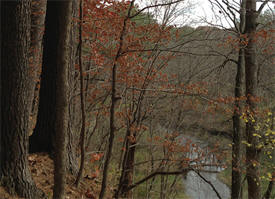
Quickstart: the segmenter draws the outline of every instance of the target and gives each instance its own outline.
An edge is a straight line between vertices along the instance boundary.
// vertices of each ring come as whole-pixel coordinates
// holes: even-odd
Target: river
[[[229,199],[230,197],[230,190],[227,185],[226,185],[220,181],[217,177],[218,172],[222,171],[222,168],[217,166],[206,166],[202,169],[217,172],[217,173],[204,172],[200,172],[201,177],[195,172],[194,171],[190,171],[183,180],[186,194],[191,198],[189,199],[218,199],[217,195],[209,183],[205,182],[206,181],[202,179],[202,177],[211,182],[211,183],[215,188],[219,194],[222,199]],[[207,153],[207,146],[208,144],[201,141],[196,138],[183,136],[185,137],[181,140],[183,140],[183,145],[187,140],[191,140],[194,145],[195,142],[195,148],[193,147],[188,154],[190,159],[194,159],[198,157],[199,156],[198,151],[203,151]],[[215,157],[212,153],[210,156],[206,156],[208,157],[199,163],[209,164],[217,162]],[[198,148],[200,149],[202,150],[198,150]]]

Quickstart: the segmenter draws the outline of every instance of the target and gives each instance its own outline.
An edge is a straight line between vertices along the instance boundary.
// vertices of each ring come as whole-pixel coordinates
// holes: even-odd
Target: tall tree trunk
[[[77,32],[78,22],[73,20],[71,29],[70,34],[70,58],[69,58],[71,63],[68,72],[69,93],[68,94],[69,103],[68,110],[71,114],[76,115],[74,111],[72,109],[76,110],[76,104],[70,104],[71,101],[78,91],[76,90],[77,86],[74,84],[79,84],[78,79],[75,74],[78,72],[75,68],[77,47],[78,43],[77,38],[78,37]],[[78,142],[75,140],[78,140],[78,136],[76,128],[77,124],[76,120],[71,120],[70,115],[69,117],[68,130],[68,134],[67,149],[68,153],[66,154],[67,158],[67,164],[66,162],[67,170],[70,174],[76,175],[78,170],[77,155],[76,151]],[[72,0],[72,17],[73,19],[78,17],[78,9],[79,1],[77,0]]]
[[[1,34],[2,38],[1,47],[1,155],[1,166],[0,171],[1,183],[7,190],[11,194],[17,194],[21,197],[28,198],[41,198],[44,194],[37,189],[29,171],[27,155],[28,157],[28,140],[29,122],[31,110],[31,103],[33,98],[34,82],[32,71],[29,65],[28,59],[30,43],[31,9],[31,0],[26,0],[22,1],[1,1]]]
[[[66,1],[61,1],[57,3],[58,16],[57,20],[59,21],[59,41],[57,45],[57,54],[58,54],[56,62],[57,62],[57,71],[56,92],[59,95],[56,95],[56,120],[55,124],[56,140],[56,148],[55,152],[54,171],[54,179],[53,198],[58,199],[65,199],[66,169],[66,142],[67,138],[68,116],[68,70],[70,62],[70,51],[69,47],[70,41],[70,32],[72,17],[72,0],[68,0]]]
[[[120,177],[120,179],[117,191],[115,194],[114,198],[118,198],[122,197],[123,198],[131,198],[132,196],[132,191],[128,191],[128,187],[133,184],[134,163],[135,157],[136,141],[136,135],[131,134],[131,132],[129,128],[127,130],[126,140],[126,144],[124,156],[122,165],[122,169]]]
[[[128,13],[123,22],[123,25],[122,30],[120,34],[119,45],[118,50],[113,63],[111,75],[111,104],[110,108],[109,129],[109,142],[104,164],[102,181],[100,194],[99,195],[99,199],[103,199],[105,194],[106,187],[108,174],[109,170],[109,164],[111,159],[113,147],[113,144],[115,136],[115,105],[117,98],[116,94],[117,94],[116,90],[117,78],[116,76],[118,60],[121,55],[124,38],[124,36],[126,29],[126,23],[130,16],[131,11],[134,5],[135,0],[132,0],[129,6]]]
[[[247,101],[248,115],[253,116],[255,121],[249,119],[246,126],[246,131],[247,141],[249,144],[246,148],[246,156],[247,172],[248,194],[248,199],[257,199],[261,198],[261,194],[259,172],[259,165],[260,151],[257,149],[258,137],[252,134],[256,133],[255,126],[257,122],[257,117],[256,113],[257,103],[254,98],[257,97],[257,91],[258,83],[257,85],[258,75],[257,77],[258,66],[256,62],[256,45],[255,43],[256,25],[257,14],[256,9],[256,0],[247,0],[246,11],[246,21],[245,32],[247,36],[248,41],[247,45],[245,49],[245,63],[246,85],[246,91]]]
[[[57,55],[57,46],[59,35],[59,24],[57,19],[58,15],[58,10],[55,2],[51,1],[48,1],[47,6],[45,26],[43,57],[40,92],[39,97],[39,103],[37,121],[33,134],[30,137],[30,152],[46,152],[50,153],[50,154],[54,152],[54,144],[53,144],[55,132],[55,127],[56,93],[56,78],[57,69],[56,65]]]
[[[85,108],[84,89],[84,82],[83,73],[82,54],[82,36],[83,16],[83,2],[84,1],[80,0],[79,5],[79,21],[80,19],[79,28],[79,59],[80,79],[80,93],[81,113],[81,122],[80,143],[80,149],[81,153],[80,166],[75,183],[76,187],[78,187],[83,174],[85,161],[85,139],[86,135],[85,130],[86,132],[86,117]]]
[[[37,121],[33,134],[30,137],[30,153],[39,152],[46,152],[52,155],[56,151],[54,146],[56,130],[55,128],[56,118],[56,114],[55,116],[57,106],[56,102],[57,76],[57,62],[56,62],[58,54],[57,44],[60,40],[60,23],[57,19],[59,16],[58,5],[57,7],[58,2],[52,1],[48,1],[47,6],[45,26],[44,42],[42,66],[41,83],[39,95],[39,101]],[[67,168],[72,174],[76,174],[77,170],[77,166],[75,140],[74,129],[68,123],[68,140],[67,147],[68,153],[66,154],[67,158]],[[75,51],[74,46],[75,38],[74,40],[75,35],[73,30],[71,30],[71,37],[70,52],[71,56],[68,58],[71,62],[71,67],[74,67],[75,59],[74,61]],[[76,6],[75,3],[72,5],[74,13],[75,13]],[[73,71],[68,71],[69,75]]]
[[[239,101],[240,97],[244,96],[245,74],[245,57],[244,46],[241,45],[242,38],[240,36],[240,46],[238,58],[237,71],[235,83],[235,107],[233,117],[233,137],[232,144],[233,142],[232,149],[232,175],[231,198],[234,199],[242,199],[242,180],[241,167],[242,155],[241,140],[243,136],[244,132],[242,125],[242,121],[240,117],[243,110],[243,106],[241,101]],[[241,4],[240,13],[240,19],[239,34],[243,34],[245,26],[245,12],[246,0],[243,0]]]
[[[244,132],[240,115],[243,109],[242,106],[242,102],[237,99],[244,95],[242,89],[244,81],[244,50],[240,48],[239,54],[239,58],[237,68],[238,66],[237,71],[235,87],[235,108],[233,118],[233,124],[232,155],[232,184],[231,195],[232,199],[241,199],[242,197],[241,189],[242,185],[242,180],[241,167],[242,157],[241,152],[242,154],[241,140]]]
[[[33,73],[36,84],[35,83],[33,102],[32,101],[31,118],[29,135],[31,135],[36,124],[37,119],[38,107],[39,97],[40,77],[42,66],[42,40],[43,38],[46,12],[46,8],[47,0],[39,0],[41,1],[32,0],[31,13],[31,36],[30,57],[30,66],[32,70],[32,75]]]

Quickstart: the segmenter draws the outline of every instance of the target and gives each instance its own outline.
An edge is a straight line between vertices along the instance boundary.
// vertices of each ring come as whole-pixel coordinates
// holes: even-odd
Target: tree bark
[[[68,136],[67,149],[68,153],[66,154],[67,156],[67,172],[68,170],[70,174],[76,175],[78,170],[77,155],[76,150],[77,152],[77,148],[78,142],[75,141],[79,139],[79,135],[75,132],[78,132],[77,124],[78,126],[78,116],[79,115],[75,114],[77,109],[78,104],[72,102],[74,101],[72,100],[78,91],[77,89],[79,84],[78,79],[79,78],[75,75],[79,72],[75,69],[75,65],[77,56],[76,52],[77,52],[78,41],[77,40],[78,35],[77,32],[78,22],[73,20],[72,23],[71,33],[70,38],[70,47],[71,45],[70,54],[70,63],[71,61],[69,72],[68,70],[69,96],[69,108],[68,106],[69,113]],[[77,0],[72,0],[72,17],[73,19],[78,17],[78,9],[79,1]]]
[[[38,1],[32,0],[31,9],[32,13],[31,14],[31,36],[30,57],[30,66],[32,70],[32,74],[34,75],[35,86],[34,91],[34,95],[32,103],[31,116],[29,135],[31,135],[36,124],[37,118],[38,109],[40,81],[40,77],[42,66],[42,39],[43,39],[46,11],[47,0],[42,0]]]
[[[68,0],[66,1],[61,1],[57,3],[58,16],[57,20],[59,21],[59,41],[57,47],[57,70],[56,93],[59,93],[56,96],[56,120],[55,124],[56,140],[56,148],[55,152],[54,171],[54,179],[53,198],[58,199],[65,199],[66,170],[66,142],[67,138],[68,116],[68,70],[70,62],[70,51],[69,47],[70,41],[70,32],[72,17],[72,0]]]
[[[245,49],[245,63],[246,85],[246,91],[247,101],[248,115],[253,117],[255,121],[248,119],[246,127],[246,135],[248,144],[246,148],[246,156],[247,172],[248,194],[248,199],[257,199],[261,198],[261,194],[259,172],[259,164],[260,152],[257,148],[258,138],[252,134],[256,133],[255,126],[257,122],[257,114],[256,116],[257,103],[254,98],[257,97],[258,82],[258,66],[256,62],[256,45],[255,41],[257,12],[256,9],[256,0],[247,0],[246,9],[246,21],[245,32],[248,38],[247,45]]]
[[[57,75],[56,77],[57,69],[56,65],[57,55],[57,46],[59,35],[59,24],[57,19],[58,15],[58,10],[55,2],[49,1],[47,4],[44,41],[43,58],[41,80],[41,84],[39,96],[39,103],[37,121],[33,134],[30,137],[30,152],[47,152],[51,154],[54,152],[54,144],[53,144],[55,132],[55,127],[56,91],[56,83]]]
[[[5,1],[1,2],[1,34],[2,38],[1,47],[1,129],[1,166],[0,171],[1,183],[7,190],[10,194],[17,194],[21,197],[28,198],[41,198],[45,195],[39,190],[38,190],[31,176],[28,165],[28,135],[30,123],[31,103],[33,98],[34,80],[31,68],[29,66],[29,57],[31,18],[31,0],[25,0],[23,1]]]
[[[134,140],[136,139],[136,135],[131,135],[131,132],[129,128],[127,130],[125,148],[125,152],[122,165],[122,169],[119,183],[118,188],[114,196],[114,198],[121,198],[119,197],[126,198],[131,198],[132,196],[132,192],[133,191],[129,190],[129,186],[133,184],[134,163],[135,157],[135,152],[136,146],[135,148],[136,143]],[[132,140],[128,139],[131,137],[135,138]]]
[[[83,2],[84,1],[80,0],[79,5],[79,17],[80,21],[79,26],[79,59],[80,79],[80,93],[81,113],[81,122],[80,143],[80,149],[81,153],[80,166],[75,183],[76,187],[78,187],[83,174],[85,161],[85,151],[86,127],[86,117],[85,108],[84,89],[84,81],[83,74],[82,55],[82,36],[83,16],[83,12],[82,5],[83,7]]]
[[[232,155],[232,186],[231,195],[232,199],[240,199],[243,197],[241,196],[242,178],[241,167],[242,157],[241,153],[242,153],[241,141],[244,131],[242,125],[242,121],[240,117],[241,116],[241,112],[243,109],[241,103],[243,103],[237,99],[244,95],[243,94],[242,89],[244,81],[244,50],[240,48],[239,54],[239,58],[237,68],[236,82],[235,87],[235,108],[233,118],[233,124]]]
[[[243,39],[240,37],[240,46],[238,58],[237,71],[235,83],[235,107],[233,117],[233,123],[232,156],[232,174],[231,199],[242,199],[242,178],[241,167],[242,157],[241,152],[242,154],[241,140],[244,134],[244,130],[242,124],[242,120],[240,117],[242,113],[243,109],[242,103],[239,99],[246,94],[244,93],[245,77],[245,56],[244,47],[241,43]],[[246,0],[243,0],[241,4],[240,11],[240,19],[239,32],[240,36],[244,33],[245,17]]]
[[[117,79],[116,75],[117,69],[117,62],[120,56],[121,56],[122,48],[124,40],[124,36],[126,29],[126,23],[130,16],[131,11],[134,5],[135,0],[132,0],[129,6],[129,7],[127,15],[124,20],[122,30],[120,34],[119,45],[118,50],[113,63],[111,75],[111,104],[110,109],[109,128],[109,142],[104,164],[102,182],[101,189],[99,197],[99,199],[103,199],[105,194],[106,187],[110,160],[111,158],[113,148],[113,144],[115,136],[115,111],[116,95]]]
[[[30,153],[41,152],[46,152],[53,156],[55,150],[54,143],[56,138],[55,137],[56,131],[55,127],[56,119],[56,114],[55,116],[57,106],[56,102],[57,84],[57,63],[58,49],[56,44],[60,41],[60,35],[62,32],[59,28],[61,24],[57,18],[59,17],[58,2],[52,1],[48,1],[47,6],[45,26],[44,42],[42,66],[41,83],[39,94],[39,101],[37,121],[33,134],[30,137]],[[67,127],[68,138],[67,147],[68,153],[66,154],[67,158],[66,166],[68,171],[73,174],[76,174],[77,170],[77,165],[75,140],[74,130],[70,123]],[[75,44],[74,46],[75,38],[75,34],[73,30],[71,30],[70,39],[71,44],[70,53],[71,56],[68,58],[71,62],[70,67],[72,68],[68,72],[69,78],[71,82],[72,80],[71,74],[74,69],[74,65],[75,61],[74,57],[75,55]],[[73,13],[75,13],[76,5],[71,5],[73,8]],[[71,91],[69,95],[72,95]]]

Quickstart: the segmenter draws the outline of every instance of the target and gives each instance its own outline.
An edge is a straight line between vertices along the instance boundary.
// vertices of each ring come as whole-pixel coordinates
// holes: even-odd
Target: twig
[[[223,199],[222,198],[215,187],[211,182],[211,181],[208,180],[201,175],[200,172],[193,169],[192,170],[196,173],[197,173],[198,176],[204,181],[211,186],[211,187],[216,194],[219,199]]]

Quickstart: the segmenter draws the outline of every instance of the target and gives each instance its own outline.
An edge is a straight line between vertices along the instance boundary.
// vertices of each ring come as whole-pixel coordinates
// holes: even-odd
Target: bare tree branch
[[[257,11],[258,15],[262,12],[263,9],[270,0],[265,0],[261,5]]]
[[[222,198],[219,193],[215,187],[211,182],[211,181],[208,180],[201,175],[199,171],[193,170],[196,174],[197,173],[198,176],[204,181],[211,186],[211,187],[216,194],[219,199],[223,199]]]
[[[154,177],[158,175],[184,175],[188,173],[188,172],[192,170],[192,171],[203,172],[209,172],[218,173],[214,171],[204,170],[196,170],[192,168],[186,168],[184,169],[183,169],[179,171],[170,171],[172,172],[166,171],[158,171],[154,172],[137,182],[128,187],[128,191],[129,191],[137,186]]]
[[[184,1],[182,0],[177,0],[177,1],[166,3],[157,4],[149,6],[147,6],[141,9],[137,12],[128,18],[134,18],[135,17],[145,10],[151,8],[158,7],[167,6],[177,3]]]

